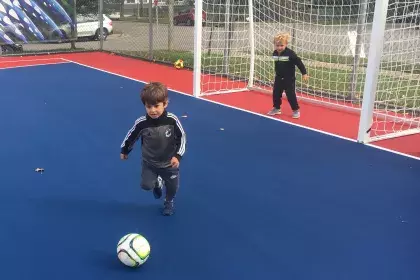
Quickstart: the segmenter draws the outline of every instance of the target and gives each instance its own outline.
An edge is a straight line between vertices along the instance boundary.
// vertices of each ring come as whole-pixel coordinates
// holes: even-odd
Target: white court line
[[[24,59],[20,60],[22,59],[16,60],[1,60],[0,58],[0,63],[13,63],[26,62],[43,61],[60,60],[64,60],[61,58],[46,58],[42,59]]]
[[[215,101],[207,99],[201,98],[197,98],[191,94],[186,93],[182,92],[172,89],[168,88],[168,90],[187,96],[219,105],[251,114],[261,117],[273,120],[291,125],[327,135],[345,140],[356,143],[358,143],[357,140],[349,138],[339,135],[320,130],[291,122],[266,115],[247,110],[242,108],[229,105]],[[74,61],[62,58],[62,60],[76,64],[82,66],[106,73],[124,78],[145,84],[147,84],[147,82],[105,70],[88,65]],[[371,144],[360,144],[365,145],[370,147],[399,155],[417,160],[420,160],[420,157],[418,157],[400,152]]]
[[[39,64],[23,65],[7,67],[0,67],[0,71],[3,70],[9,69],[22,68],[38,66],[52,65],[63,64],[68,64],[72,62],[65,61],[64,62],[60,62],[44,63]]]

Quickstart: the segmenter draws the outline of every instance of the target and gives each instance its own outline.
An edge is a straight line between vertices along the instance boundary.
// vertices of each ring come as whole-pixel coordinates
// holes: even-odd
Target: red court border
[[[0,58],[0,69],[38,65],[44,65],[71,62],[80,64],[89,67],[135,80],[140,82],[159,81],[163,82],[172,90],[182,94],[193,95],[193,73],[189,70],[178,70],[169,66],[137,59],[125,57],[103,52],[90,52],[88,53],[80,53],[45,55],[17,57],[6,57]],[[295,125],[352,141],[356,141],[359,118],[356,114],[301,102],[302,117],[297,120],[291,118],[291,111],[286,100],[282,116],[270,117],[265,114],[271,107],[272,102],[270,95],[254,92],[240,92],[227,94],[207,96],[202,99],[259,115],[263,117],[275,119]],[[370,146],[407,156],[420,160],[420,134],[413,135],[375,142]]]
[[[13,68],[26,67],[44,65],[57,64],[70,63],[60,58],[36,58],[32,57],[22,58],[6,57],[4,57],[0,59],[0,69],[6,69]]]

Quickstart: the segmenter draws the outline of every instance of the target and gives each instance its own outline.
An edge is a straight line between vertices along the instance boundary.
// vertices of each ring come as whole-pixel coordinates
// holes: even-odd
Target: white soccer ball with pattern
[[[135,233],[131,233],[122,237],[119,241],[117,247],[117,254],[120,261],[125,265],[131,267],[138,267],[145,263],[149,257],[151,248],[149,243],[146,238],[139,234]]]

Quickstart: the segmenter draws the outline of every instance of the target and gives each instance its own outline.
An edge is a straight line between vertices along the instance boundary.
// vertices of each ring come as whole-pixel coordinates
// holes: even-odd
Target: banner
[[[75,4],[74,0],[0,0],[0,44],[18,44],[33,43],[55,41],[62,39],[72,39],[72,34],[75,38],[77,33],[73,31],[75,27],[75,17],[74,10]]]

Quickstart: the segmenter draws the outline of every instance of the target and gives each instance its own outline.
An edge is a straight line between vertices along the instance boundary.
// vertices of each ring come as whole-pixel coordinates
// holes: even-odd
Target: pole
[[[168,14],[169,18],[168,33],[168,50],[172,50],[173,48],[173,25],[174,7],[174,0],[169,0],[169,7]]]
[[[383,50],[383,45],[386,23],[387,11],[389,0],[376,0],[370,41],[371,45],[369,49],[368,63],[367,68],[366,79],[363,96],[362,108],[359,125],[358,138],[358,142],[364,143],[369,142],[370,130],[373,119],[373,112],[379,74],[380,68],[381,58]]]
[[[152,16],[153,8],[153,4],[152,0],[149,0],[149,20],[149,59],[152,60],[153,58],[153,21]]]
[[[99,0],[99,30],[98,34],[100,41],[100,49],[102,52],[103,48],[103,44],[104,42],[103,33],[104,33],[103,28],[103,0]]]
[[[253,0],[249,0],[248,2],[249,26],[249,34],[251,51],[250,56],[250,69],[248,85],[249,88],[252,88],[254,84],[254,78],[255,58],[255,50],[254,29],[254,21],[253,4]]]
[[[230,0],[226,0],[225,9],[225,21],[224,19],[225,29],[224,55],[223,66],[223,72],[224,74],[228,74],[229,72],[229,49],[230,43],[229,45],[229,41],[230,21]]]
[[[202,0],[195,0],[195,14],[194,37],[194,58],[193,81],[193,93],[195,97],[199,97],[201,92],[201,58],[202,36]]]
[[[156,24],[156,35],[158,39],[159,37],[159,27],[158,12],[158,2],[159,1],[155,0],[155,8]]]
[[[355,53],[352,71],[351,75],[350,90],[350,101],[354,101],[356,96],[357,74],[357,69],[358,71],[360,57],[362,40],[363,32],[363,28],[365,24],[367,12],[367,0],[361,0],[359,13],[358,17],[358,21],[356,31],[356,40]]]

